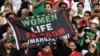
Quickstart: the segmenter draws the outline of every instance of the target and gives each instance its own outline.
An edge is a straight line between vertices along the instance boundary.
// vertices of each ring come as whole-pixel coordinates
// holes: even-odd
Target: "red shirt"
[[[76,51],[74,52],[73,52],[68,56],[81,56],[81,53]]]
[[[36,56],[45,56],[43,51],[41,51],[37,53],[39,54]],[[51,51],[50,51],[47,56],[53,56]]]

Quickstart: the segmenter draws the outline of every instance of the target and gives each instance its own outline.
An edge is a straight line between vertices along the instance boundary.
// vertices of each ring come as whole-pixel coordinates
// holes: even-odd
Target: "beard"
[[[97,10],[93,11],[96,13],[100,12],[100,10],[95,9]]]

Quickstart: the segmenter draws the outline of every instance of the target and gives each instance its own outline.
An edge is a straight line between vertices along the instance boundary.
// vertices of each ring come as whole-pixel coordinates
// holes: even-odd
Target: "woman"
[[[85,54],[85,56],[97,56],[97,46],[95,44],[91,44],[93,45],[90,45],[88,49],[88,53]]]
[[[81,53],[76,50],[77,49],[77,45],[76,42],[72,41],[69,42],[69,47],[71,50],[72,51],[70,55],[68,56],[81,56]]]
[[[73,11],[70,7],[67,11],[68,17],[70,21],[71,22],[72,22],[72,18],[73,18],[75,13],[74,10]]]

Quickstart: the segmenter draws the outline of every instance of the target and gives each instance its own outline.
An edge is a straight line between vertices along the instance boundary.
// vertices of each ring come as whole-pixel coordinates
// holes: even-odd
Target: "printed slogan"
[[[51,44],[52,42],[54,45],[57,38],[61,38],[65,39],[69,38],[73,36],[73,29],[70,22],[69,21],[69,20],[66,15],[65,11],[61,11],[63,10],[56,12],[57,13],[47,14],[39,15],[35,16],[31,16],[24,18],[17,18],[10,20],[9,20],[13,27],[16,33],[17,38],[20,44],[20,40],[24,40],[27,39],[30,45],[31,46],[35,46],[40,45],[44,42],[47,42]]]

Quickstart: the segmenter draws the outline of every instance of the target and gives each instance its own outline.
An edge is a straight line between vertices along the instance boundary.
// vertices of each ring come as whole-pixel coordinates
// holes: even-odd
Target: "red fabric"
[[[52,4],[54,7],[57,3],[57,1],[53,0],[49,0]],[[72,1],[73,0],[67,0],[69,1],[69,5],[71,5]],[[68,8],[68,4],[66,4],[66,8]]]
[[[45,56],[43,51],[41,51],[37,53],[39,54],[36,56]],[[51,51],[50,51],[47,56],[53,56]]]
[[[69,55],[72,56],[81,56],[81,53],[76,51],[74,52],[73,52]]]
[[[83,19],[80,23],[80,26],[85,27],[86,25],[86,23]]]
[[[8,56],[10,56],[10,54],[5,55]]]
[[[78,24],[82,27],[90,26],[91,24],[91,22],[88,22],[89,25],[88,26],[84,20],[80,20],[82,21]]]

